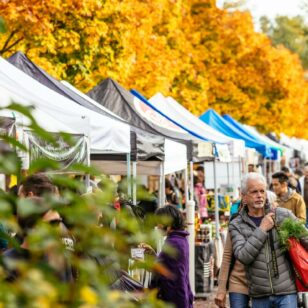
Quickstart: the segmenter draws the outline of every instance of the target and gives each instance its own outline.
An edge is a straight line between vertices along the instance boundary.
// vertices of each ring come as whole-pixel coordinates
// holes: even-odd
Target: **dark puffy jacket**
[[[285,253],[281,250],[278,238],[278,234],[276,228],[273,229],[273,240],[277,261],[279,277],[275,277],[272,259],[271,247],[269,237],[269,232],[264,232],[258,227],[254,223],[248,215],[245,207],[236,218],[231,221],[229,228],[232,241],[234,255],[241,263],[245,265],[249,288],[250,297],[260,297],[274,295],[283,295],[296,293],[293,271]],[[285,218],[289,218],[297,219],[289,210],[282,208],[276,208],[275,213],[276,225],[280,225]]]

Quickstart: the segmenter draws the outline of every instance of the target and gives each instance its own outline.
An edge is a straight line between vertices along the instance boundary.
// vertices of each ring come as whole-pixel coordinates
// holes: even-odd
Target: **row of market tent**
[[[241,124],[228,115],[221,116],[211,109],[206,112],[198,119],[180,104],[170,97],[164,97],[160,92],[148,100],[135,90],[129,92],[112,79],[106,79],[85,95],[66,82],[60,82],[52,77],[32,62],[22,53],[18,52],[7,60],[0,59],[2,96],[1,105],[5,106],[11,99],[22,104],[35,106],[35,119],[48,131],[54,132],[62,131],[87,137],[92,161],[100,160],[100,155],[106,155],[103,160],[116,156],[118,161],[125,155],[131,153],[130,158],[135,161],[165,160],[165,174],[178,170],[189,161],[198,162],[218,157],[220,161],[231,161],[237,158],[245,158],[245,148],[259,153],[265,158],[276,160],[283,155],[290,153],[287,148],[260,134],[252,128]],[[179,147],[181,151],[175,151],[178,155],[177,159],[168,159],[168,142]],[[181,157],[186,152],[186,158]]]
[[[223,164],[220,168],[227,170],[231,163],[233,170],[232,185],[238,187],[242,174],[246,172],[248,163],[256,164],[260,159],[279,162],[283,155],[289,159],[294,155],[294,150],[300,151],[308,156],[308,142],[283,136],[286,147],[266,136],[258,133],[254,128],[241,124],[228,115],[221,116],[211,109],[207,111],[198,119],[172,97],[166,97],[159,92],[148,100],[135,90],[128,91],[112,79],[108,78],[101,82],[86,95],[68,83],[54,79],[19,51],[7,60],[0,58],[0,104],[1,108],[0,116],[17,129],[19,140],[28,146],[31,155],[23,158],[24,168],[28,168],[32,158],[42,155],[64,163],[63,169],[74,162],[80,162],[95,166],[101,173],[123,175],[136,179],[137,175],[160,175],[160,205],[164,204],[164,176],[184,169],[186,200],[193,200],[193,163],[204,163],[205,167],[211,166],[213,183],[210,188],[214,188],[217,205],[217,187],[225,181],[225,177],[219,177],[219,164]],[[37,122],[46,130],[53,133],[66,132],[73,136],[75,141],[74,146],[67,146],[63,140],[59,138],[60,150],[52,150],[50,144],[35,135],[28,127],[28,120],[17,112],[13,113],[4,108],[13,101],[24,106],[34,106],[33,115]],[[127,191],[136,203],[136,187],[134,183]],[[216,206],[215,213],[216,229],[219,229],[218,207]],[[12,131],[6,128],[7,134]]]
[[[293,149],[299,150],[308,157],[308,143],[302,140],[296,143],[293,139],[283,135],[286,147],[259,133],[253,128],[238,122],[228,115],[221,116],[211,109],[198,118],[192,114],[174,99],[158,93],[148,100],[135,90],[128,91],[112,79],[108,78],[100,83],[86,95],[68,83],[56,80],[18,51],[6,61],[0,58],[0,86],[1,108],[14,101],[26,106],[35,105],[34,117],[43,128],[54,133],[64,131],[74,136],[76,145],[73,149],[66,147],[64,141],[62,153],[47,150],[45,141],[35,137],[27,127],[23,116],[13,114],[16,125],[20,132],[18,136],[22,142],[28,145],[32,152],[32,157],[39,155],[47,155],[57,160],[63,159],[68,164],[74,162],[84,162],[93,165],[105,174],[116,174],[136,177],[138,175],[161,175],[161,204],[164,199],[164,175],[181,170],[186,170],[189,162],[191,170],[194,162],[216,161],[239,165],[232,179],[233,185],[238,187],[242,172],[246,172],[248,163],[254,164],[261,160],[279,161],[283,155],[289,159],[293,156]],[[188,188],[185,193],[188,201],[193,195],[192,172],[191,177],[190,197]],[[2,110],[2,115],[12,119],[12,113]],[[24,161],[24,168],[28,168],[30,163],[28,157]],[[222,184],[217,176],[216,186]],[[134,200],[137,194],[133,194]]]

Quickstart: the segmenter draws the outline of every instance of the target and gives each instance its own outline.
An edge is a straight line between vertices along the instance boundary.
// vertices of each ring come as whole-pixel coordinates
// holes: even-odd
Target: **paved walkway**
[[[208,299],[204,300],[196,300],[194,304],[194,308],[217,308],[217,307],[214,303],[214,301],[215,293],[212,293],[209,297]]]
[[[200,299],[195,300],[194,304],[194,308],[217,308],[219,307],[215,305],[214,300],[216,294],[217,288],[217,286],[215,286],[213,290],[207,299],[202,300]],[[228,294],[227,297],[227,307],[229,307],[229,303]]]

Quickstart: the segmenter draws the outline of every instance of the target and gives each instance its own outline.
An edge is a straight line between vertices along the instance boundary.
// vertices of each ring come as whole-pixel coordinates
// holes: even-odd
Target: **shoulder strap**
[[[274,245],[273,234],[273,230],[272,228],[269,232],[269,237],[271,252],[272,257],[272,261],[274,273],[274,277],[277,278],[279,277],[279,273],[278,269],[277,258],[275,249]]]

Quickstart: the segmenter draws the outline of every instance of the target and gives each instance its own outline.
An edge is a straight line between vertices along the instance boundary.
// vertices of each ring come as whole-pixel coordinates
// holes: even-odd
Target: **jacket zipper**
[[[268,270],[269,268],[269,277],[270,285],[272,293],[273,295],[274,293],[272,281],[271,272],[270,266],[269,253],[269,247],[268,238],[266,241],[266,249],[267,257],[266,255]]]

